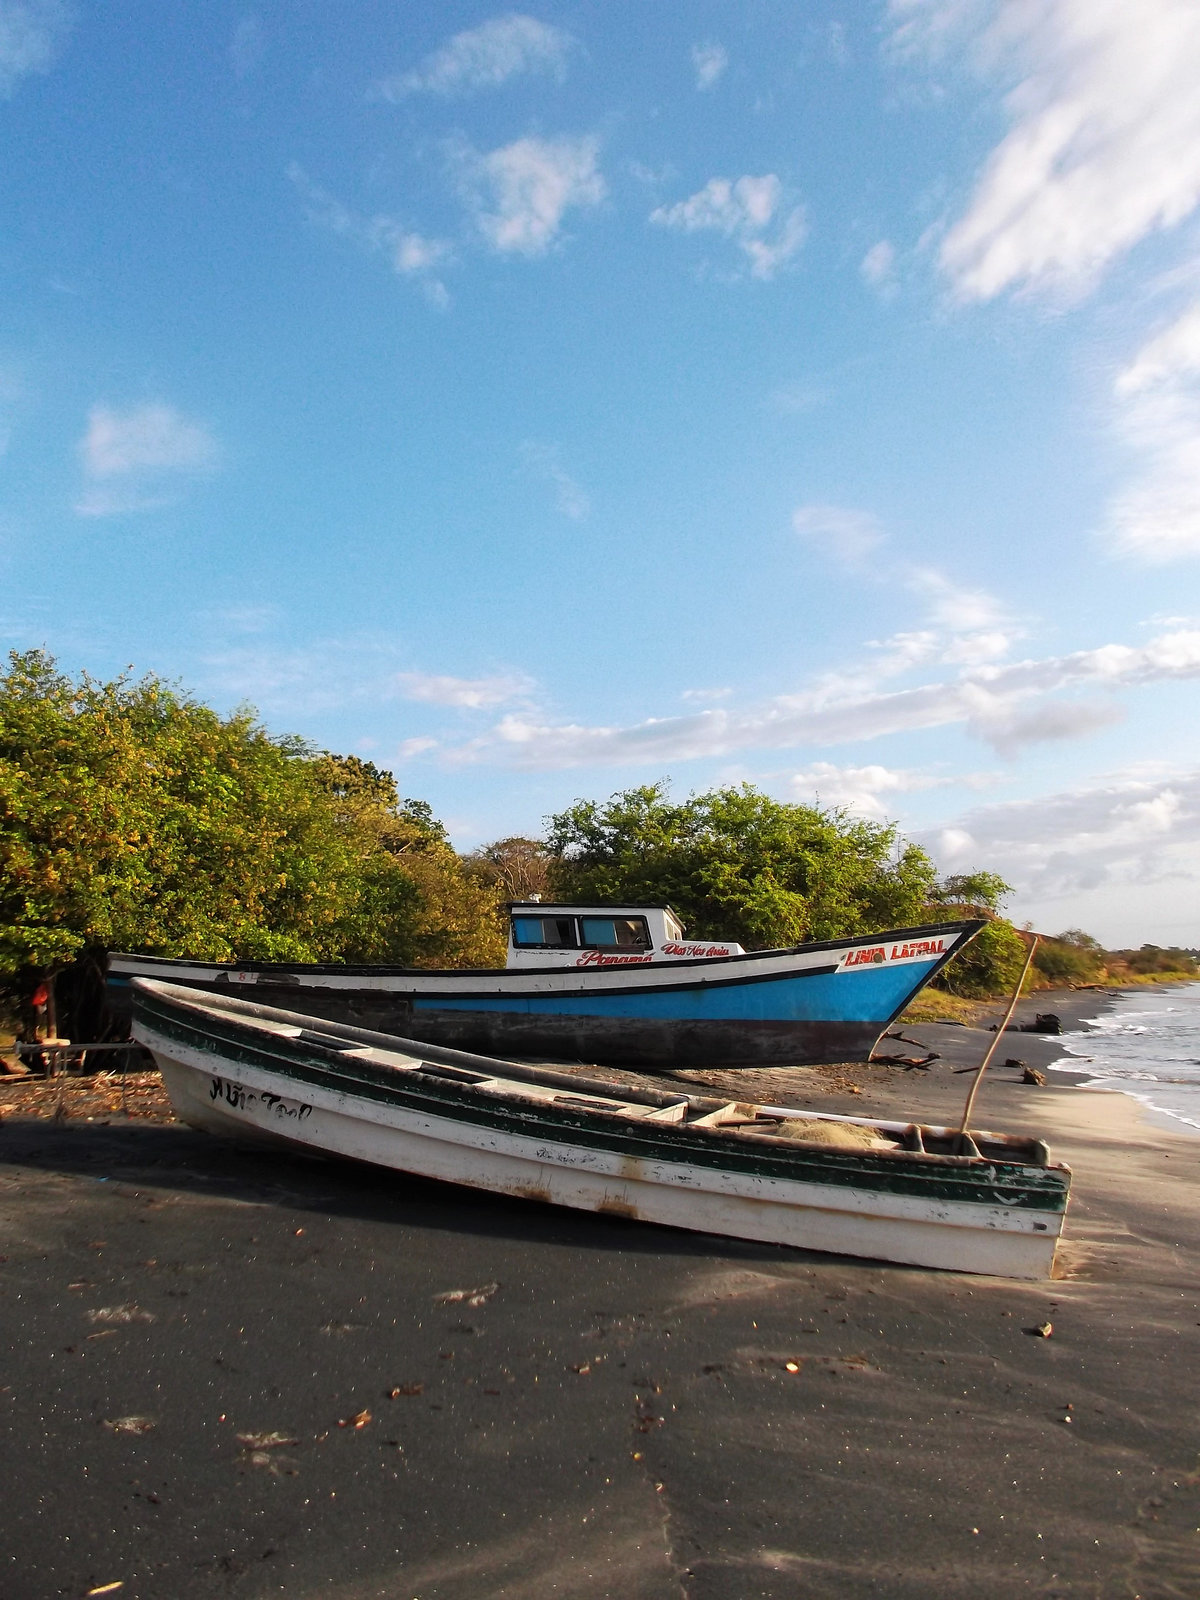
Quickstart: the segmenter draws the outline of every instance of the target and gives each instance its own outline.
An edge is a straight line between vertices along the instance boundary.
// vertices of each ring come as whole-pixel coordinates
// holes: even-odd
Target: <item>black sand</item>
[[[1029,1286],[757,1247],[503,1201],[354,1166],[243,1152],[177,1126],[9,1121],[0,1126],[3,1496],[0,1518],[0,1595],[5,1600],[81,1595],[114,1583],[117,1600],[188,1600],[192,1597],[481,1600],[486,1597],[640,1600],[1081,1597],[1121,1600],[1200,1596],[1200,1211],[1196,1140],[1151,1128],[1126,1097],[1023,1085],[1001,1067],[980,1093],[979,1124],[1044,1135],[1077,1173],[1060,1280]],[[970,1080],[952,1069],[987,1046],[979,1031],[928,1025],[902,1030],[944,1054],[928,1074],[893,1066],[737,1077],[739,1098],[763,1092],[812,1106],[952,1121]],[[997,1052],[1041,1065],[1057,1048],[1017,1034]],[[480,1304],[437,1297],[476,1289]]]

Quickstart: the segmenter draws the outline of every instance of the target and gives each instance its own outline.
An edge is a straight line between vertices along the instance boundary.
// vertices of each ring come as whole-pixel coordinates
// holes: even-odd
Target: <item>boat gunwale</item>
[[[296,973],[316,976],[454,978],[489,977],[524,978],[571,973],[577,969],[559,966],[510,968],[506,967],[440,969],[371,964],[242,961],[212,962],[113,950],[107,954],[110,973],[112,961],[146,962],[165,967],[189,967],[208,972],[252,972],[266,975]],[[953,922],[913,926],[718,957],[682,958],[586,969],[590,975],[622,975],[626,972],[683,968],[713,970],[731,964],[880,943],[904,938],[910,941],[931,935],[962,934],[972,937],[988,924],[985,918],[973,918]],[[941,959],[931,976],[967,941],[966,937]],[[739,982],[760,981],[753,979],[733,979]],[[827,974],[837,967],[820,969]]]

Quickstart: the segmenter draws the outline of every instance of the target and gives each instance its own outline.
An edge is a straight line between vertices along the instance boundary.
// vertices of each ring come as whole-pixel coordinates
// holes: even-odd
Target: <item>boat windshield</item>
[[[584,947],[618,949],[649,949],[651,944],[645,918],[640,917],[584,916],[580,918],[581,928],[581,942]]]
[[[576,948],[578,944],[574,918],[569,917],[517,915],[512,918],[512,937],[514,946],[521,948]]]

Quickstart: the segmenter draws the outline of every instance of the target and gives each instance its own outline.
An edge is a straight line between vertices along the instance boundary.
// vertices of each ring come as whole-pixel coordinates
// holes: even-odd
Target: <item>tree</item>
[[[995,918],[986,924],[967,945],[954,955],[934,980],[935,986],[955,995],[967,998],[988,998],[1002,994],[1011,994],[1021,974],[1028,952],[1028,945],[1011,923],[1002,918]]]
[[[480,847],[466,858],[467,869],[480,881],[494,886],[502,899],[518,901],[547,896],[551,891],[551,859],[544,843],[522,836],[510,836]]]
[[[398,799],[393,775],[357,758],[318,753],[297,738],[271,736],[247,709],[224,718],[158,678],[71,681],[44,652],[13,653],[0,677],[0,977],[19,975],[18,989],[90,950],[113,948],[198,959],[370,960],[429,965],[488,964],[503,958],[495,894],[469,877],[426,802]]]
[[[997,874],[983,870],[971,873],[950,875],[939,881],[931,897],[936,904],[966,906],[972,908],[984,908],[997,913],[1003,901],[1013,892],[1011,886]]]
[[[271,738],[245,711],[224,719],[156,678],[100,684],[84,675],[77,684],[57,671],[52,659],[37,651],[12,658],[0,681],[0,968],[55,965],[91,944],[224,960],[234,954],[287,960],[323,953],[338,915],[338,890],[354,859],[350,843],[312,779],[309,753],[299,740]]]
[[[549,819],[547,839],[555,891],[568,901],[671,904],[694,937],[732,938],[751,949],[881,930],[919,921],[934,884],[933,864],[917,846],[900,843],[893,827],[852,818],[845,811],[776,801],[749,785],[721,788],[673,803],[663,782],[614,794],[606,803],[580,801]]]
[[[1070,986],[1097,982],[1106,975],[1105,954],[1099,942],[1081,930],[1071,929],[1053,938],[1041,940],[1034,956],[1034,965],[1040,975],[1049,985]]]

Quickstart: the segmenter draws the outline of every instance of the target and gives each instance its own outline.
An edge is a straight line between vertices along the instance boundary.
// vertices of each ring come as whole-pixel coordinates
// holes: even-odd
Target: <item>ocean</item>
[[[1200,982],[1149,988],[1124,994],[1093,1019],[1086,1019],[1085,1030],[1063,1033],[1060,1043],[1069,1054],[1051,1065],[1053,1069],[1090,1072],[1087,1087],[1109,1089],[1129,1094],[1159,1115],[1200,1132]]]

